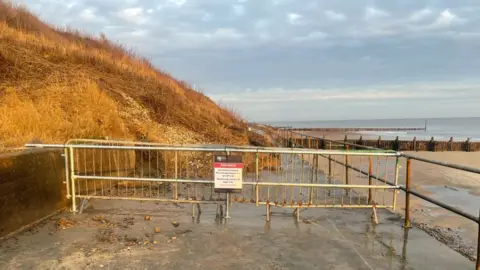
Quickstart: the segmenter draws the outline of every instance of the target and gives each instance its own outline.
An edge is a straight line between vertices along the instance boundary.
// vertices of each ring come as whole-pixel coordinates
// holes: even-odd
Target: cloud
[[[432,10],[431,10],[427,8],[413,12],[410,16],[408,20],[412,22],[419,22],[424,20],[428,18],[433,14]]]
[[[202,21],[210,21],[212,19],[212,15],[210,13],[206,12],[207,13],[204,13],[202,17]]]
[[[373,20],[388,17],[391,15],[385,11],[378,9],[374,7],[367,7],[366,9],[365,7],[364,16],[365,20]]]
[[[292,39],[296,42],[313,41],[317,41],[326,38],[328,35],[326,33],[319,31],[315,31],[310,33],[305,36],[297,37],[296,37]]]
[[[240,16],[244,15],[245,13],[245,7],[242,5],[241,5],[238,4],[233,6],[233,11],[235,15]]]
[[[326,10],[324,13],[328,20],[335,21],[344,21],[346,20],[346,16],[344,14],[335,12],[331,10]]]
[[[143,24],[147,22],[147,18],[145,16],[143,8],[139,7],[134,7],[136,8],[128,8],[124,9],[118,13],[118,16],[126,21],[131,22],[135,24]]]
[[[454,24],[457,23],[461,23],[465,21],[465,19],[460,18],[455,14],[448,9],[444,9],[439,15],[435,21],[432,25],[433,26],[439,28],[449,27]]]
[[[287,20],[290,24],[294,25],[298,25],[302,24],[302,20],[303,16],[299,14],[295,13],[288,13],[287,16]]]
[[[241,92],[234,92],[209,95],[212,99],[233,104],[238,103],[260,103],[264,104],[269,103],[325,101],[339,101],[343,100],[366,101],[382,101],[404,99],[431,99],[433,100],[463,97],[480,101],[480,94],[477,90],[479,85],[464,85],[451,83],[453,84],[431,85],[427,84],[374,86],[368,87],[330,88],[312,88],[290,89],[277,88],[253,90],[247,89]]]
[[[83,9],[80,13],[79,16],[82,20],[92,22],[104,22],[105,20],[103,17],[98,15],[96,9],[91,7]]]
[[[177,6],[182,6],[188,1],[186,0],[168,0],[168,2],[173,4]]]
[[[48,0],[16,0],[30,8],[43,19],[55,25],[66,25],[96,34],[103,32],[111,39],[135,50],[152,61],[155,65],[177,77],[198,85],[221,98],[231,100],[247,112],[252,108],[275,108],[272,117],[287,117],[305,110],[326,114],[317,105],[305,106],[314,103],[331,104],[332,111],[342,105],[344,116],[359,114],[344,104],[366,104],[367,100],[384,104],[422,100],[422,105],[438,108],[438,112],[454,111],[453,107],[439,108],[436,97],[454,100],[453,92],[466,91],[476,100],[476,92],[452,83],[448,90],[436,91],[417,87],[416,82],[425,82],[441,89],[441,83],[475,80],[480,72],[480,63],[477,59],[480,31],[477,26],[480,21],[480,4],[470,0],[446,1],[417,0],[387,1],[357,0],[353,1],[281,0],[254,1],[248,0],[76,0],[69,1]],[[282,96],[292,97],[291,112],[283,110],[284,101],[274,101]],[[403,116],[406,108],[399,106],[399,110],[385,110],[386,117]],[[456,108],[465,113],[470,112],[478,114],[478,106]],[[379,105],[362,108],[366,115],[374,115]],[[409,113],[420,112],[419,108],[410,108]],[[405,87],[380,87],[399,84]],[[250,108],[243,100],[252,100]],[[467,94],[459,94],[460,98],[468,99]],[[306,97],[295,97],[299,92]],[[254,89],[248,94],[246,88]]]

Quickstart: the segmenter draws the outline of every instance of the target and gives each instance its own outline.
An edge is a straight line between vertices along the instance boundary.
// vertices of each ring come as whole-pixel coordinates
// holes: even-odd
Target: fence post
[[[450,137],[450,139],[448,145],[448,151],[453,151],[453,137]]]
[[[410,198],[411,178],[411,159],[407,158],[406,173],[406,182],[405,201],[405,217],[404,228],[411,228],[410,215]]]
[[[368,175],[369,186],[373,185],[372,184],[372,176],[373,172],[372,163],[372,156],[369,156],[369,177]],[[368,195],[368,204],[372,204],[372,190],[373,189],[369,188]]]
[[[399,151],[399,136],[396,136],[396,138],[394,142],[394,146],[392,150]]]
[[[413,149],[411,150],[416,151],[417,151],[417,149],[416,136],[413,138]]]
[[[381,148],[381,136],[379,136],[377,143],[377,148]]]
[[[470,138],[467,138],[466,142],[465,143],[465,148],[466,152],[470,152]]]

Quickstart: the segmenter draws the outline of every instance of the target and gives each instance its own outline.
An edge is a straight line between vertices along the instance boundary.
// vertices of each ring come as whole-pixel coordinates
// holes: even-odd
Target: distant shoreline
[[[470,118],[450,118],[410,119],[393,119],[359,120],[323,121],[273,122],[267,124],[274,126],[288,126],[297,129],[313,129],[318,128],[323,130],[319,132],[311,131],[300,131],[304,133],[317,136],[335,136],[337,139],[340,134],[342,140],[346,134],[350,139],[359,139],[361,135],[364,140],[376,140],[380,137],[385,140],[395,140],[397,136],[399,140],[412,140],[416,137],[417,141],[430,141],[432,137],[437,141],[448,142],[452,136],[455,142],[466,141],[469,137],[471,142],[480,142],[480,117],[472,117]],[[337,129],[332,132],[327,132],[328,129]],[[343,128],[344,132],[340,132]]]
[[[399,140],[409,140],[413,141],[414,137],[418,141],[430,141],[432,137],[433,137],[435,141],[446,142],[450,141],[450,137],[436,136],[438,137],[426,135],[422,136],[417,134],[408,134],[408,132],[377,132],[373,131],[347,132],[338,132],[316,131],[299,131],[298,133],[320,138],[324,136],[326,139],[337,140],[344,140],[346,135],[349,140],[352,139],[359,140],[361,136],[362,140],[377,140],[380,138],[383,140],[394,140],[398,137]],[[454,142],[464,142],[469,138],[465,137],[456,137],[452,136]],[[480,142],[480,138],[470,138],[470,142]]]

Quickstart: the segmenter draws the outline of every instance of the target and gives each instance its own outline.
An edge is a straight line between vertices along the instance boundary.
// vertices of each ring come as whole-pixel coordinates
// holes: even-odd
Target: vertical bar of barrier
[[[405,217],[404,228],[411,228],[410,215],[410,198],[411,178],[411,159],[407,158],[406,173],[406,182],[405,201]]]
[[[67,193],[66,198],[69,199],[71,198],[70,189],[70,185],[69,168],[69,162],[70,158],[68,148],[65,147],[64,149],[65,165],[65,179],[66,191]]]
[[[230,203],[230,194],[228,191],[226,194],[226,213],[225,217],[226,219],[230,219],[229,213]]]
[[[399,169],[399,158],[397,155],[395,165],[395,176],[394,183],[396,187],[398,185]],[[394,211],[396,209],[397,193],[398,189],[393,189],[393,205],[392,207]]]
[[[260,205],[259,204],[259,188],[258,184],[259,180],[259,156],[258,151],[255,156],[255,167],[256,165],[255,171],[256,175],[255,173],[256,184],[255,186],[256,192],[256,206]]]
[[[178,151],[175,151],[175,180],[177,181],[178,179]],[[178,183],[176,181],[175,185],[174,190],[175,193],[174,194],[174,199],[177,200],[178,200]]]
[[[372,176],[373,172],[372,163],[372,156],[369,156],[369,164],[368,181],[370,187],[372,184]],[[373,189],[369,188],[368,195],[368,204],[372,204],[372,190]]]
[[[345,184],[348,185],[349,185],[349,167],[348,169],[349,163],[350,158],[348,154],[349,153],[346,153],[345,158]],[[348,152],[349,149],[349,146],[347,145],[346,144],[345,148]],[[349,190],[347,187],[346,192],[347,197],[349,194]]]
[[[328,155],[328,184],[332,184],[332,159],[331,155]],[[328,188],[327,195],[330,196],[331,196],[331,190],[332,189]],[[331,144],[330,145],[331,147]]]
[[[269,222],[270,222],[270,204],[267,200],[266,207],[266,221]]]
[[[69,151],[70,159],[69,157],[70,163],[69,169],[70,175],[71,184],[72,190],[72,212],[75,213],[76,211],[76,200],[75,181],[75,175],[74,160],[73,149],[74,148],[70,147],[68,153]]]

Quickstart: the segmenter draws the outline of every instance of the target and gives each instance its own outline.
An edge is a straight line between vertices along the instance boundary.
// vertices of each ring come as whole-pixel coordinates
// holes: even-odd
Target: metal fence
[[[150,201],[199,204],[224,202],[228,200],[232,203],[252,203],[256,205],[266,205],[268,214],[270,207],[297,208],[319,208],[334,207],[357,208],[395,208],[398,185],[385,185],[380,179],[387,178],[396,183],[398,179],[398,154],[390,151],[358,151],[270,148],[222,146],[218,145],[166,145],[150,143],[95,140],[72,140],[64,145],[50,145],[28,144],[29,147],[59,147],[65,149],[67,174],[67,197],[72,200],[72,211],[82,211],[86,201],[90,199],[108,199]],[[228,194],[214,192],[213,158],[215,154],[241,155],[243,164],[243,188],[239,192]],[[343,166],[342,161],[356,166]],[[331,157],[328,163],[322,157]]]
[[[476,264],[476,269],[480,270],[480,216],[475,215],[436,199],[415,190],[411,188],[412,172],[412,160],[413,160],[456,170],[460,172],[466,172],[476,174],[480,174],[480,169],[471,167],[432,160],[403,153],[397,153],[396,182],[394,182],[384,177],[376,176],[377,181],[394,186],[399,188],[395,191],[403,190],[405,194],[405,211],[404,228],[411,228],[410,211],[411,194],[412,195],[472,221],[478,224],[478,232]],[[366,151],[385,151],[385,150],[369,146],[362,145],[344,141],[339,141],[328,139],[324,137],[317,137],[295,132],[290,129],[278,129],[277,135],[280,142],[286,147],[297,148],[297,147],[307,149],[311,148],[318,149],[343,149],[347,151],[350,149],[362,149]],[[404,185],[398,184],[398,163],[399,159],[405,159],[405,180]],[[344,161],[335,160],[328,156],[327,159],[338,163],[355,171],[361,171],[365,176],[365,172],[359,167],[349,162],[348,158]]]

